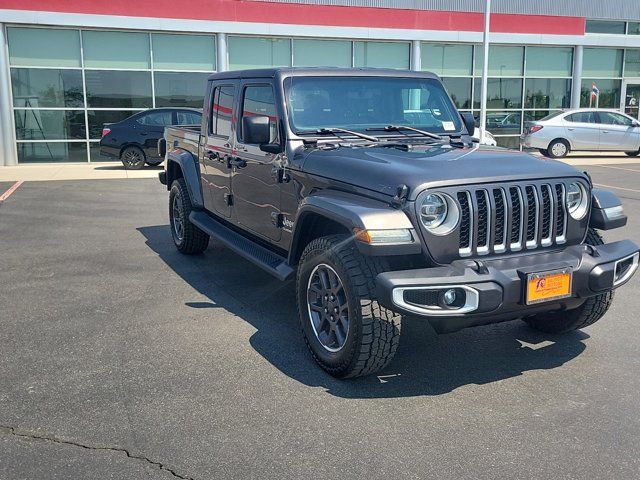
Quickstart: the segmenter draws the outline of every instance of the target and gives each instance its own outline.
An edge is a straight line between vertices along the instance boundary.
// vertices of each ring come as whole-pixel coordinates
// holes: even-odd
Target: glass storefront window
[[[17,144],[18,162],[21,163],[70,162],[87,162],[87,142],[20,142]]]
[[[584,48],[583,71],[583,78],[589,77],[596,78],[611,78],[620,77],[622,72],[623,54],[623,49],[592,48]]]
[[[451,77],[442,78],[443,82],[455,105],[459,109],[471,109],[471,94],[472,80],[471,78]]]
[[[526,75],[529,76],[550,78],[549,77],[572,77],[573,48],[555,47],[528,47],[526,54]]]
[[[592,83],[595,83],[600,92],[598,106],[601,108],[620,108],[621,88],[621,80],[603,79],[583,79],[581,87],[581,94],[580,107],[589,107],[590,98]],[[593,105],[595,108],[595,103]]]
[[[594,20],[586,20],[586,33],[611,34],[625,34],[625,21],[616,21]]]
[[[567,79],[551,79],[537,78],[535,79],[526,79],[525,84],[525,108],[540,109],[538,108],[553,109],[567,108],[570,106],[571,88],[571,81]]]
[[[640,35],[640,23],[638,22],[630,22],[632,23],[628,23],[628,34],[631,35]]]
[[[293,39],[293,62],[294,66],[318,66],[341,67],[352,67],[352,42],[348,41],[332,40],[323,40]]]
[[[235,70],[257,68],[291,66],[291,43],[290,39],[272,38],[244,37],[228,37],[228,46],[229,70]]]
[[[10,65],[15,66],[81,67],[79,30],[39,28],[29,28],[11,27],[7,29],[8,35]]]
[[[214,71],[216,68],[216,56],[215,37],[210,35],[155,34],[152,34],[153,54],[154,69],[179,70],[191,70]]]
[[[100,139],[102,135],[102,131],[104,123],[115,123],[125,119],[138,112],[133,110],[124,111],[87,110],[87,113],[89,129],[89,139]]]
[[[522,79],[504,78],[489,78],[488,81],[487,91],[488,95],[487,100],[487,109],[511,109],[522,108]],[[481,79],[477,77],[474,81],[474,108],[480,109],[481,83]]]
[[[89,70],[85,72],[87,92],[87,106],[94,108],[149,108],[153,107],[151,95],[151,73],[136,71],[111,71]]]
[[[16,135],[17,140],[49,140],[82,139],[86,139],[86,133],[84,111],[80,110],[53,110],[31,109],[16,109],[14,112]]]
[[[509,111],[499,112],[491,111],[487,113],[487,128],[493,135],[519,135],[521,132],[522,112],[520,111],[512,112],[514,111]],[[527,114],[527,120],[529,119],[529,115]]]
[[[432,72],[442,76],[469,76],[472,74],[473,52],[473,45],[456,45],[423,43],[421,47],[421,58],[422,70]]]
[[[640,50],[633,49],[626,50],[625,65],[625,76],[634,77],[640,77]]]
[[[403,42],[361,42],[359,41],[354,43],[354,67],[361,67],[386,68],[410,69],[410,44]]]
[[[150,54],[149,35],[145,33],[115,32],[101,31],[83,31],[82,35],[84,55],[84,65],[88,68],[111,68],[134,69],[150,69]]]
[[[202,108],[204,99],[204,94],[209,73],[158,72],[154,74],[155,87],[156,107],[162,107],[185,106],[197,108]]]
[[[524,47],[514,46],[491,46],[489,57],[489,76],[501,76],[499,77],[520,76],[523,74],[524,52]],[[483,51],[481,46],[477,50],[475,62],[475,69],[476,75],[482,76]]]
[[[54,69],[11,68],[11,81],[14,107],[83,107],[84,103],[81,70]]]

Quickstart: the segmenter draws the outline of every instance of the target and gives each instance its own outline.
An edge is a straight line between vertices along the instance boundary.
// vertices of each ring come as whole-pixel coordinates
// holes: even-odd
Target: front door
[[[232,188],[234,203],[234,214],[237,222],[247,229],[260,236],[276,241],[281,238],[281,229],[279,223],[281,189],[278,180],[278,154],[262,152],[258,145],[246,143],[243,138],[241,117],[236,134],[237,143],[232,164]],[[248,81],[241,86],[240,116],[269,116],[271,134],[270,143],[278,143],[278,117],[273,89],[270,84],[252,83]]]
[[[599,111],[598,115],[600,119],[600,150],[608,150],[637,151],[640,147],[640,131],[634,124],[633,120],[619,113],[604,111]]]
[[[631,116],[636,119],[640,120],[640,84],[627,84],[626,88],[625,103],[625,113]]]
[[[204,167],[201,173],[205,206],[207,210],[221,215],[225,217],[230,217],[231,211],[231,170],[229,164],[232,151],[232,137],[234,130],[234,103],[238,81],[221,81],[213,84],[208,117],[207,134],[203,139],[203,144],[200,149],[201,163]]]

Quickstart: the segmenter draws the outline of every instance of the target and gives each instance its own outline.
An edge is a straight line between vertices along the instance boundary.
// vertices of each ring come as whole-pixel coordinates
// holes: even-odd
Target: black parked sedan
[[[145,164],[152,165],[159,165],[164,159],[158,155],[157,144],[162,137],[166,126],[175,125],[200,125],[202,116],[201,111],[196,109],[182,108],[159,108],[137,113],[119,122],[104,124],[100,144],[100,154],[107,157],[120,159],[125,167],[131,169],[141,169]]]

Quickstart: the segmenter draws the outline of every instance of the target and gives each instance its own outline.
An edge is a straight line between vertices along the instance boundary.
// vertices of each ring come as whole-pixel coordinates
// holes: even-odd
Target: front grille
[[[564,243],[567,235],[567,215],[564,198],[565,187],[563,183],[537,183],[522,185],[512,185],[470,188],[458,191],[456,195],[461,208],[460,225],[459,255],[463,257],[493,253],[513,252]]]

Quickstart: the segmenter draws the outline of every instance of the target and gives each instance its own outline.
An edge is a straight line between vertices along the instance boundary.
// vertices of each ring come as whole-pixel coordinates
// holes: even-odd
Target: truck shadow
[[[586,347],[584,342],[589,336],[581,331],[559,336],[547,335],[533,331],[520,321],[510,322],[464,330],[453,334],[439,335],[422,319],[409,317],[403,320],[401,344],[394,360],[383,372],[369,377],[346,380],[337,380],[325,373],[316,365],[307,351],[300,331],[293,282],[281,283],[250,263],[212,241],[207,251],[201,256],[188,257],[178,253],[173,246],[168,225],[139,228],[149,247],[186,282],[209,300],[185,303],[190,308],[203,308],[202,315],[211,315],[220,307],[251,324],[257,330],[250,340],[252,347],[275,367],[295,380],[312,387],[323,387],[328,393],[345,398],[371,398],[440,395],[470,384],[482,385],[518,376],[527,371],[553,369],[577,357]]]

